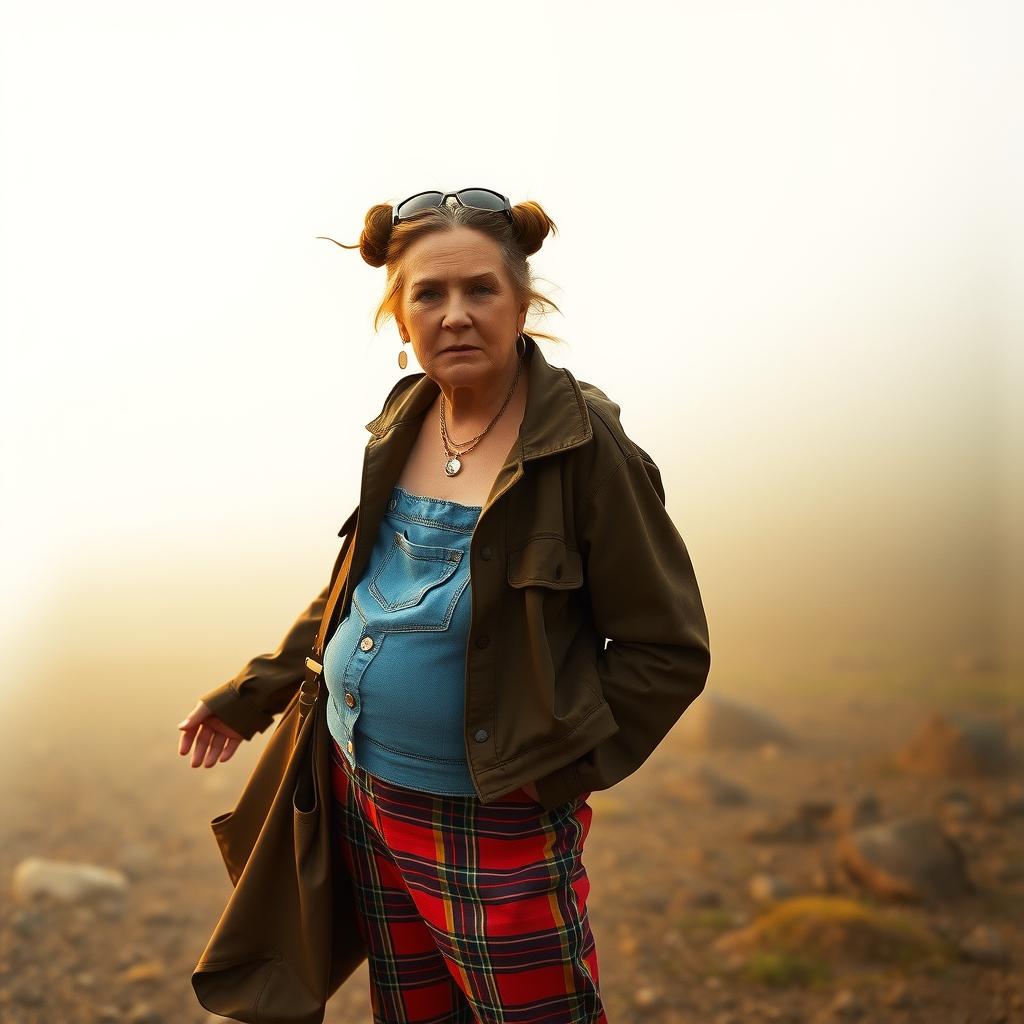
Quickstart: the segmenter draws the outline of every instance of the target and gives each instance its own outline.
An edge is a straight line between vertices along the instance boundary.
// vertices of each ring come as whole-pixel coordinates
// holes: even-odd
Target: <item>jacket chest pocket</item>
[[[392,543],[370,580],[368,590],[382,610],[395,616],[394,623],[388,622],[386,628],[409,629],[447,629],[457,601],[468,581],[468,576],[455,578],[464,554],[461,549],[413,543],[401,533],[396,532]]]
[[[582,559],[579,552],[568,545],[564,537],[556,534],[537,534],[508,554],[507,583],[514,588],[539,587],[555,590],[571,590],[583,586],[583,574]]]

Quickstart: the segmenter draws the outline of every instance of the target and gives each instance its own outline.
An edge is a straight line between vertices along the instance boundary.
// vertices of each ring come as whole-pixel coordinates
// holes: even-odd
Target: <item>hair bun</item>
[[[385,265],[393,226],[392,206],[388,204],[375,204],[367,213],[359,242],[360,253],[365,262],[374,267],[381,267]]]
[[[537,252],[549,233],[557,233],[557,227],[539,204],[530,200],[513,205],[511,212],[518,240],[525,256],[529,256]]]

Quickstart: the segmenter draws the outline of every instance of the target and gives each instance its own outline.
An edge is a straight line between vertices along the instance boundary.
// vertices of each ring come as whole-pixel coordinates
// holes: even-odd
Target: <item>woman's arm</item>
[[[632,773],[646,760],[705,686],[711,664],[707,622],[693,568],[684,542],[665,507],[665,496],[659,469],[645,453],[640,450],[626,456],[588,497],[578,536],[595,627],[599,635],[611,640],[598,655],[598,669],[603,692],[620,730],[575,761],[536,781],[540,791],[567,799],[580,792],[608,789]]]

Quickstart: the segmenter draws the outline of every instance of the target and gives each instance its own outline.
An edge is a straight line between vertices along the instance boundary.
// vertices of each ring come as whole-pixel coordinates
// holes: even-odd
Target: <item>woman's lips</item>
[[[457,346],[451,347],[443,351],[449,353],[458,353],[475,351],[477,350],[475,346]]]

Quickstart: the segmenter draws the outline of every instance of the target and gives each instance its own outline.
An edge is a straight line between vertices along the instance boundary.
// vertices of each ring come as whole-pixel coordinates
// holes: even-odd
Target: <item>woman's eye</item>
[[[490,293],[494,291],[490,287],[483,285],[478,285],[474,287],[481,289],[486,292]]]

